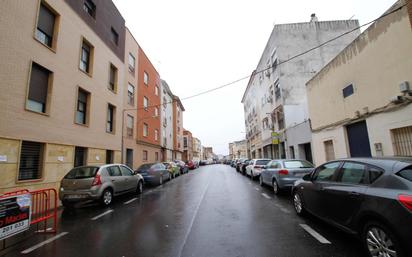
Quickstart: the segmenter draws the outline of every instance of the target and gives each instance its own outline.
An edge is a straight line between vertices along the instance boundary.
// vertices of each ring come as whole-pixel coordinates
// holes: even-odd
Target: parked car
[[[200,161],[196,160],[197,161],[193,161],[193,162],[195,166],[195,168],[199,168],[200,164]]]
[[[187,165],[185,164],[186,163],[180,160],[176,160],[174,161],[180,168],[180,174],[188,173],[189,170]]]
[[[201,160],[199,163],[200,166],[204,166],[207,165],[207,161],[205,160]]]
[[[253,180],[255,176],[260,176],[260,174],[263,168],[264,167],[272,160],[270,159],[255,159],[251,160],[245,170],[246,171],[246,175],[249,176]]]
[[[235,168],[236,166],[236,162],[237,164],[238,159],[234,159],[231,163],[231,167]]]
[[[163,165],[165,165],[165,167],[169,172],[171,176],[171,178],[175,178],[176,177],[180,174],[180,168],[176,163],[172,162],[163,162]]]
[[[302,215],[308,212],[346,231],[359,235],[369,256],[412,256],[412,245],[410,241],[412,237],[412,158],[405,159],[383,158],[353,158],[329,162],[321,165],[312,172],[296,182],[293,188],[293,202],[297,214]]]
[[[240,172],[240,166],[243,162],[247,160],[246,158],[240,158],[242,159],[238,159],[236,163],[236,166],[235,167],[237,172]]]
[[[239,172],[243,174],[247,173],[246,172],[246,168],[249,164],[251,160],[247,159],[246,159],[240,163],[239,166]]]
[[[196,166],[194,162],[192,161],[188,161],[187,160],[186,165],[188,168],[189,169],[191,170],[196,169]]]
[[[170,180],[172,177],[170,173],[163,163],[148,163],[140,166],[136,171],[136,173],[138,173],[143,176],[145,183],[148,183],[154,185],[162,185],[166,180]]]
[[[259,179],[260,185],[267,185],[272,186],[275,194],[278,194],[282,191],[286,189],[291,189],[296,181],[300,179],[305,175],[313,171],[314,165],[307,161],[301,160],[290,159],[288,160],[271,160],[265,167],[264,166]]]
[[[135,174],[131,169],[124,165],[120,164],[111,164],[107,165],[82,166],[71,169],[64,177],[61,182],[59,193],[59,197],[64,207],[71,207],[76,202],[88,200],[98,200],[104,205],[110,205],[113,199],[113,196],[115,196],[129,192],[135,192],[138,194],[142,193],[143,189],[143,177],[139,174]]]

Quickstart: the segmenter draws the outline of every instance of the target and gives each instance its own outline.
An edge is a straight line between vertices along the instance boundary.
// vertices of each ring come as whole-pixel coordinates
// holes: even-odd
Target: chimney
[[[318,22],[318,18],[317,18],[315,13],[313,13],[312,15],[311,13],[311,18],[310,22]]]

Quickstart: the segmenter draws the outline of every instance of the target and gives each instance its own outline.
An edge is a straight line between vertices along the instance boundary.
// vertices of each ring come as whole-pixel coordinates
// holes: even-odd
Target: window
[[[409,167],[403,170],[398,173],[399,176],[412,182],[412,167]]]
[[[129,167],[124,166],[120,166],[120,171],[121,169],[122,176],[131,176],[133,175],[133,171],[128,168]]]
[[[158,132],[158,131],[159,130],[155,129],[155,141],[158,141],[158,135],[159,137]]]
[[[87,149],[83,147],[75,147],[74,162],[74,167],[83,166],[87,165],[86,164],[87,156]]]
[[[109,79],[109,85],[108,87],[110,90],[115,92],[117,87],[117,77],[118,69],[112,64],[110,64]]]
[[[129,72],[134,73],[135,69],[135,57],[130,53],[129,52],[128,64]]]
[[[281,92],[280,88],[279,81],[278,79],[274,84],[275,84],[275,99],[278,100],[281,96]]]
[[[116,107],[108,103],[107,114],[107,119],[106,128],[106,132],[113,133],[114,131],[114,127],[115,111]]]
[[[380,169],[373,167],[369,167],[369,179],[370,183],[372,183],[384,173],[384,171]]]
[[[19,169],[18,180],[33,180],[41,178],[41,174],[43,158],[43,154],[44,144],[35,142],[23,141],[22,140],[20,155]]]
[[[127,115],[127,136],[131,137],[133,136],[134,124],[134,120],[133,116],[129,115]]]
[[[367,178],[366,174],[365,165],[362,164],[349,162],[345,162],[341,170],[340,179],[339,177],[337,181],[344,183],[355,184],[366,184],[367,182]]]
[[[285,161],[284,163],[284,167],[288,169],[305,168],[313,168],[313,165],[310,163],[306,161],[297,160],[295,161]]]
[[[29,87],[28,98],[26,108],[33,111],[42,113],[46,113],[47,102],[49,87],[50,83],[51,85],[51,80],[52,72],[39,65],[35,63],[32,63],[31,73]]]
[[[133,169],[133,149],[126,149],[126,165],[131,168]]]
[[[110,166],[106,168],[110,176],[122,176],[121,172],[118,166],[116,165],[112,166]]]
[[[115,29],[112,27],[111,30],[111,39],[113,43],[117,46],[118,45],[119,37],[119,36]]]
[[[77,124],[81,124],[86,125],[88,121],[88,102],[91,94],[79,88],[78,92],[77,105],[76,112],[75,121]]]
[[[39,14],[36,31],[35,35],[36,39],[45,45],[49,47],[53,47],[53,41],[54,31],[56,16],[54,12],[50,10],[47,6],[42,3],[41,2],[40,7]]]
[[[148,159],[148,151],[144,150],[143,149],[143,154],[142,158],[143,156],[143,161],[147,161]]]
[[[144,97],[143,100],[143,104],[144,110],[146,110],[147,112],[148,106],[148,98]]]
[[[92,2],[94,1],[89,0],[85,0],[83,6],[83,10],[87,13],[92,17],[95,18],[96,9],[96,5]]]
[[[112,150],[106,150],[106,164],[112,164],[114,161],[114,151]]]
[[[155,89],[155,95],[158,96],[159,94],[159,88],[156,84]]]
[[[273,162],[268,163],[269,168],[275,169],[280,168],[281,168],[281,167],[280,163],[276,161],[271,161]],[[251,162],[253,162],[252,160]]]
[[[343,97],[345,98],[353,94],[354,93],[354,89],[352,84],[349,85],[344,88],[343,87],[342,93],[343,91]]]
[[[158,107],[155,107],[154,110],[154,116],[157,117],[158,117],[159,113],[159,111]]]
[[[280,110],[276,112],[277,116],[278,126],[279,130],[285,129],[284,128],[284,119],[283,112],[284,111]]]
[[[187,139],[187,137],[184,137],[183,140],[183,144],[184,148],[187,148],[188,144]]]
[[[335,156],[333,142],[332,140],[326,140],[328,141],[324,141],[324,147],[325,151],[326,161],[330,161],[335,159]]]
[[[148,124],[144,123],[143,126],[143,136],[146,137],[148,136]]]
[[[145,71],[144,74],[144,84],[147,86],[148,85],[149,77],[147,73]]]
[[[80,63],[79,68],[83,71],[89,74],[91,74],[91,69],[93,50],[93,46],[90,45],[87,41],[83,40],[82,44],[81,51]]]
[[[130,105],[134,105],[134,95],[135,89],[133,85],[129,83],[128,86],[128,104]]]
[[[391,130],[392,138],[394,153],[397,156],[412,156],[412,126],[408,126],[408,127],[397,128]]]
[[[340,162],[331,162],[333,163],[328,163],[318,168],[315,173],[314,178],[315,181],[332,181],[335,172],[340,165]]]
[[[159,161],[159,153],[157,152],[155,152],[155,161]]]

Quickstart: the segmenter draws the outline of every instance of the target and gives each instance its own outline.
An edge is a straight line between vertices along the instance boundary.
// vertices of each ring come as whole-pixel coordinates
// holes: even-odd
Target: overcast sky
[[[393,4],[396,0],[300,0],[296,1],[274,0],[210,0],[204,1],[182,0],[113,0],[126,21],[126,24],[159,72],[162,78],[167,81],[173,93],[183,98],[221,85],[251,74],[256,67],[274,24],[308,22],[312,13],[316,13],[320,21],[331,20],[357,19],[363,24],[378,17]],[[212,146],[216,154],[228,154],[228,142],[245,138],[245,132],[243,107],[240,102],[248,80],[244,80],[229,87],[208,94],[184,101],[184,127],[189,130],[202,141],[203,146]]]

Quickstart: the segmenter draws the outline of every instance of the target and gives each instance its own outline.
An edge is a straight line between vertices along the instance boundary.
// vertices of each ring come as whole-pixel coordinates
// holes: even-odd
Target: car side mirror
[[[302,179],[305,181],[311,181],[311,173],[304,175]]]

